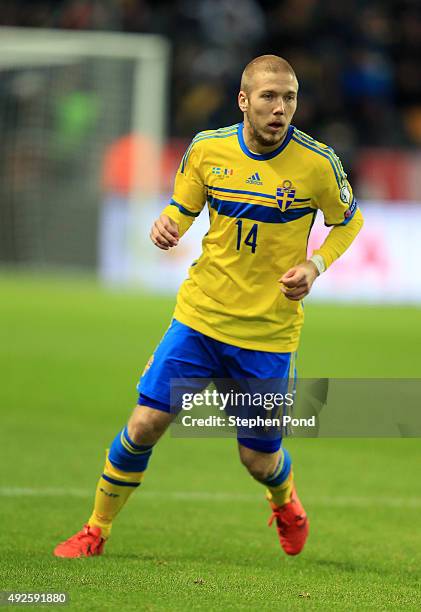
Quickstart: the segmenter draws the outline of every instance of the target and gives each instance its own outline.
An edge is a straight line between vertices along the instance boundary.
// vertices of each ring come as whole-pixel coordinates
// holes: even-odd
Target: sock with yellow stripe
[[[103,538],[109,538],[113,519],[125,504],[132,493],[142,482],[153,449],[153,445],[137,445],[131,440],[125,427],[115,438],[107,454],[103,474],[98,481],[93,512],[87,523],[91,526],[97,526],[101,528]]]
[[[279,461],[273,474],[263,482],[267,487],[267,499],[273,504],[277,506],[281,506],[290,501],[294,482],[293,481],[293,473],[290,455],[286,449],[281,448]]]

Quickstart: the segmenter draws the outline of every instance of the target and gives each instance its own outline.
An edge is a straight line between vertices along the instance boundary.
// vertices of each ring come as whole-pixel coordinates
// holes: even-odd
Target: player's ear
[[[238,95],[238,103],[239,107],[242,112],[246,112],[248,108],[248,99],[247,94],[243,91],[241,89]]]

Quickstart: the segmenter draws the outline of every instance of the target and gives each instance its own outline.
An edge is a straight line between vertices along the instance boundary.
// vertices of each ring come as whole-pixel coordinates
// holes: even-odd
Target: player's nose
[[[273,113],[276,115],[282,115],[285,113],[285,109],[283,100],[282,99],[278,101],[274,109],[273,108]]]

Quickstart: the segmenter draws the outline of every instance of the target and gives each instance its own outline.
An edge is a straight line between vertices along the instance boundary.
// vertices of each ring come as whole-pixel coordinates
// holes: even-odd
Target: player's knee
[[[162,411],[143,406],[137,406],[134,410],[128,422],[128,434],[135,444],[155,444],[165,431],[171,420],[171,415]]]
[[[259,481],[265,481],[271,476],[274,470],[274,460],[272,455],[254,452],[250,449],[246,449],[250,452],[240,452],[240,458],[242,463],[253,478]]]
[[[254,463],[250,463],[246,465],[247,470],[253,478],[259,481],[264,481],[268,479],[272,472],[271,468],[264,464],[257,462]]]

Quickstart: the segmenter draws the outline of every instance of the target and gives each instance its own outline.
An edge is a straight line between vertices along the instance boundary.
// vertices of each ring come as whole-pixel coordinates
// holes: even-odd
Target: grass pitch
[[[1,423],[0,502],[2,521],[0,535],[0,590],[69,592],[71,609],[90,610],[419,610],[421,605],[420,443],[417,439],[350,440],[292,439],[287,445],[293,456],[298,488],[311,520],[311,534],[303,554],[289,559],[280,548],[274,529],[267,529],[268,509],[262,497],[264,489],[252,481],[237,461],[235,440],[188,440],[165,437],[154,452],[143,488],[136,492],[116,522],[104,557],[72,561],[55,559],[51,552],[56,543],[79,529],[90,513],[94,487],[103,464],[104,450],[124,422],[136,400],[135,386],[140,372],[168,324],[174,303],[167,298],[106,292],[88,281],[0,276],[0,319]],[[372,377],[420,377],[421,310],[413,308],[308,305],[298,365],[301,376]]]

